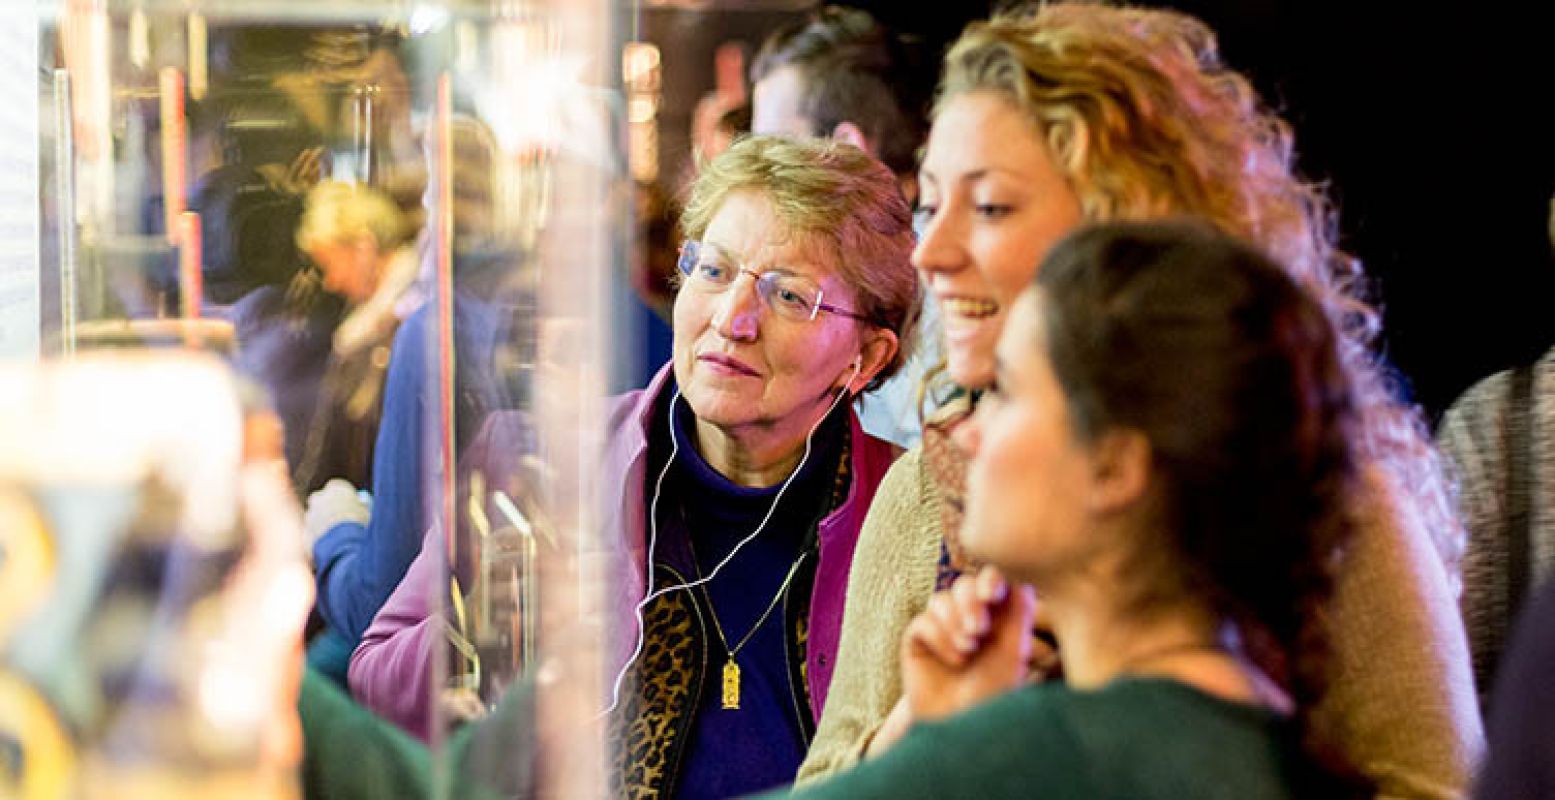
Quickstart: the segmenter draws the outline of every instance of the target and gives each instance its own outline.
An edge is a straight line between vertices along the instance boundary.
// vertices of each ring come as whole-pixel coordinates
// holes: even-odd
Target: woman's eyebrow
[[[987,167],[981,167],[963,173],[958,177],[958,182],[965,184],[979,182],[988,176],[994,169]]]
[[[798,255],[788,260],[775,263],[769,268],[761,270],[752,270],[759,274],[776,273],[787,276],[803,277],[813,281],[822,282],[826,276],[818,273],[825,271],[817,268],[813,258],[807,255]],[[715,242],[704,240],[702,243],[704,248],[711,250],[719,257],[735,264],[743,269],[749,268],[747,263],[737,257],[728,250]]]
[[[703,243],[704,248],[713,251],[715,255],[730,260],[736,260],[729,250],[718,243],[704,240]]]

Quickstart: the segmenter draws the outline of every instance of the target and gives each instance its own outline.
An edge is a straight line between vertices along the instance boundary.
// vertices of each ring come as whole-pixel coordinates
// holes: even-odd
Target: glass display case
[[[426,663],[384,703],[414,708],[414,720],[395,720],[443,757],[456,740],[459,778],[560,797],[601,795],[604,757],[597,724],[605,680],[600,662],[601,593],[597,461],[607,390],[637,372],[632,348],[617,345],[631,203],[622,68],[622,11],[606,0],[375,2],[364,0],[49,0],[37,3],[22,53],[3,53],[4,65],[37,79],[5,84],[36,122],[11,137],[37,140],[36,157],[15,170],[36,182],[35,216],[14,223],[36,247],[7,267],[0,341],[24,385],[68,364],[104,364],[113,377],[72,384],[94,395],[73,413],[114,413],[124,429],[144,424],[133,408],[195,419],[200,375],[229,374],[230,436],[281,459],[303,523],[297,550],[313,557],[319,600],[308,624],[309,680],[333,681],[343,694],[357,645],[374,635],[374,611],[411,593],[426,612],[408,623]],[[264,736],[251,735],[214,757],[151,734],[131,746],[109,734],[135,694],[121,686],[84,705],[41,677],[50,671],[5,639],[0,680],[29,701],[0,705],[0,795],[31,797],[297,796],[296,779],[276,780]],[[200,692],[248,692],[191,662],[159,666],[179,679],[153,683],[163,707],[199,709]],[[102,519],[100,559],[153,565],[156,598],[179,592],[169,553],[126,550],[128,521]],[[49,612],[47,581],[0,588],[8,630]],[[0,498],[35,507],[54,478],[35,463],[0,476]],[[94,583],[88,614],[111,630],[134,604]],[[81,636],[53,655],[62,662],[100,658],[103,640]],[[243,461],[231,455],[177,498],[237,477]],[[44,718],[54,721],[51,750],[18,745]],[[235,771],[269,776],[214,793],[209,779]],[[419,558],[436,576],[410,588],[401,579]],[[0,563],[15,569],[26,551],[7,540]],[[178,366],[158,372],[141,361],[147,348]],[[275,597],[244,594],[257,620]],[[114,780],[128,769],[148,778],[141,784]],[[236,569],[241,542],[221,566]],[[55,541],[56,558],[79,558]]]

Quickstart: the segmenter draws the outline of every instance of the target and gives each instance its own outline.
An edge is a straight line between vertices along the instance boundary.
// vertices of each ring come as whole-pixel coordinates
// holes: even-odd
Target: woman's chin
[[[756,400],[739,394],[694,384],[683,388],[682,396],[690,408],[697,421],[720,427],[736,426],[753,416],[753,410],[756,406]]]
[[[969,514],[963,522],[958,539],[960,545],[967,559],[973,563],[992,565],[1004,569],[999,556],[1000,552],[996,544],[997,537],[989,536],[990,531],[986,524],[977,518],[975,514]]]
[[[979,349],[974,352],[962,352],[952,349],[947,355],[947,375],[959,386],[970,389],[977,389],[992,385],[994,378],[994,364],[991,356]]]

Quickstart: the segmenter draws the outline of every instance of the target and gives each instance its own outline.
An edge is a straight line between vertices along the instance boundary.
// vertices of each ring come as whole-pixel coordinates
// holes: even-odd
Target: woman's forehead
[[[703,257],[715,257],[733,261],[746,268],[760,272],[778,270],[822,280],[829,278],[840,281],[837,255],[833,243],[821,233],[796,228],[779,219],[769,205],[764,214],[752,215],[751,209],[731,208],[727,202],[714,217],[702,239]]]
[[[1049,152],[1032,120],[1008,100],[994,93],[978,91],[961,95],[948,102],[932,126],[921,171],[926,178],[942,180],[963,180],[989,177],[1024,178],[1029,173],[1051,171]]]

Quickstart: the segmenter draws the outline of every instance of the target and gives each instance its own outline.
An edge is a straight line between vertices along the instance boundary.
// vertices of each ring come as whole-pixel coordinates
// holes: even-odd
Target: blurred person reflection
[[[400,322],[398,305],[415,280],[418,262],[416,248],[407,241],[404,219],[387,195],[362,185],[331,181],[318,184],[308,195],[307,208],[297,236],[299,246],[320,269],[322,288],[347,300],[350,308],[331,336],[331,356],[319,408],[307,430],[297,481],[301,491],[311,491],[333,476],[364,484],[371,479],[372,460],[391,341]]]
[[[752,112],[751,106],[747,103],[730,109],[721,114],[705,148],[705,158],[711,161],[730,147],[736,138],[751,132]]]
[[[724,42],[715,50],[713,75],[715,84],[713,89],[698,100],[692,111],[691,129],[692,159],[688,167],[693,175],[698,164],[715,158],[730,143],[726,134],[728,124],[738,118],[738,109],[748,104],[748,94],[744,76],[746,60],[745,44],[737,42]]]
[[[211,168],[200,171],[192,186],[189,208],[200,214],[203,228],[201,258],[206,303],[220,308],[263,286],[286,286],[307,264],[294,242],[307,191],[316,185],[328,163],[320,133],[306,125],[297,111],[285,98],[270,92],[222,89],[194,106],[190,124],[191,149],[197,153],[191,160],[209,163]]]
[[[317,573],[318,609],[327,625],[308,650],[311,664],[343,686],[350,654],[420,549],[423,534],[431,523],[425,487],[436,450],[425,441],[437,418],[437,307],[429,302],[436,253],[423,236],[418,282],[400,298],[397,313],[407,315],[390,345],[383,392],[382,418],[372,450],[373,466],[370,486],[337,474],[308,499],[306,527]],[[527,402],[527,383],[507,365],[532,363],[534,310],[530,288],[524,285],[533,273],[524,256],[503,242],[493,229],[497,147],[489,129],[476,119],[459,115],[452,126],[454,163],[453,258],[454,452],[462,454],[491,411]]]
[[[416,204],[426,179],[409,114],[411,88],[402,63],[402,44],[396,34],[356,28],[305,28],[243,24],[213,24],[210,33],[211,94],[190,105],[190,160],[196,176],[189,206],[200,213],[207,233],[202,254],[208,300],[227,305],[262,284],[285,284],[301,262],[280,263],[295,252],[290,243],[304,195],[323,178],[370,183],[400,204],[406,234],[421,227]]]
[[[295,243],[310,259],[312,268],[282,287],[268,284],[245,295],[229,310],[239,338],[238,368],[269,388],[284,424],[287,460],[299,493],[313,492],[334,474],[365,484],[369,476],[372,440],[376,430],[383,370],[387,363],[387,344],[398,322],[393,305],[414,278],[415,258],[398,252],[404,231],[397,209],[385,196],[368,186],[325,181],[308,192]]]

